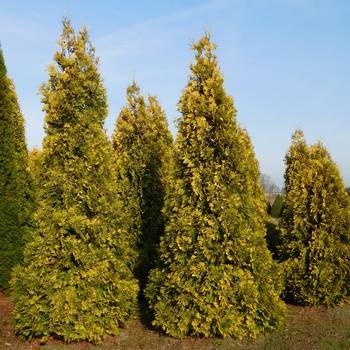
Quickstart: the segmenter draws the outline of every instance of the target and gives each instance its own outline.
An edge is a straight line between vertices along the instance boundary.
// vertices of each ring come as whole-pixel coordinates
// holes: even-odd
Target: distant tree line
[[[261,174],[260,179],[261,179],[261,183],[265,192],[268,193],[275,193],[280,192],[280,190],[279,186],[277,186],[270,176],[266,174]]]
[[[286,311],[285,301],[306,305],[337,305],[350,297],[350,200],[338,169],[322,143],[308,146],[301,130],[295,132],[285,159],[284,193],[276,196],[274,203],[267,203],[265,192],[280,192],[269,176],[261,175],[249,134],[238,123],[234,101],[226,92],[214,46],[208,33],[192,46],[194,56],[188,80],[178,105],[181,115],[175,140],[170,133],[164,111],[155,96],[144,97],[134,81],[126,91],[126,103],[119,114],[111,141],[106,135],[104,124],[108,111],[106,93],[98,67],[98,60],[86,29],[75,32],[69,20],[64,20],[58,49],[48,70],[48,81],[40,89],[45,120],[45,134],[42,149],[28,152],[25,140],[24,125],[13,83],[8,76],[2,54],[0,50],[0,288],[14,296],[16,330],[21,339],[39,337],[45,342],[51,335],[69,341],[87,340],[98,344],[108,334],[118,334],[118,329],[146,303],[154,325],[169,335],[180,338],[190,335],[207,336],[255,337],[260,333],[278,328],[283,322]]]

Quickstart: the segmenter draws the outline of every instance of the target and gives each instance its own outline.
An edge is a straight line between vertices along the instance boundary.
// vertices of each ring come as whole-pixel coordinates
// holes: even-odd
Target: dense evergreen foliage
[[[336,165],[322,143],[307,145],[302,130],[295,131],[286,159],[284,194],[275,196],[279,189],[268,175],[261,174],[248,133],[238,123],[233,98],[227,95],[213,44],[208,33],[192,46],[196,57],[190,67],[190,76],[179,102],[178,132],[174,145],[165,114],[155,96],[143,97],[135,81],[127,89],[127,102],[120,112],[111,143],[103,127],[108,113],[106,93],[98,67],[98,61],[86,29],[75,32],[69,20],[63,20],[63,30],[53,64],[48,67],[49,80],[41,89],[45,126],[45,136],[42,150],[35,149],[28,153],[25,139],[24,120],[19,107],[14,85],[7,73],[3,55],[0,48],[0,291],[12,291],[17,334],[23,339],[39,337],[45,342],[51,335],[67,341],[101,342],[107,334],[118,334],[118,329],[146,300],[155,325],[169,335],[180,338],[189,335],[212,337],[255,337],[260,333],[277,328],[283,320],[286,309],[281,297],[295,304],[333,306],[350,299],[350,197]]]
[[[13,266],[20,262],[22,258],[22,252],[24,243],[30,236],[32,225],[32,213],[34,208],[33,189],[32,183],[28,171],[28,156],[24,128],[24,119],[21,113],[18,103],[14,85],[7,73],[2,50],[0,48],[0,288],[8,290],[11,273]]]
[[[42,100],[45,113],[45,136],[40,163],[42,167],[39,206],[36,216],[37,228],[33,235],[33,240],[26,246],[23,266],[15,270],[12,284],[15,300],[16,329],[21,338],[57,336],[69,341],[82,340],[99,341],[107,334],[117,334],[118,324],[128,319],[136,304],[138,286],[125,262],[129,259],[129,251],[123,219],[124,208],[117,199],[113,149],[103,129],[103,124],[107,114],[106,94],[97,66],[97,61],[86,30],[75,33],[67,19],[63,23],[63,33],[59,41],[60,49],[55,55],[56,64],[49,67],[49,81],[42,88]]]
[[[28,152],[28,166],[30,175],[35,186],[36,192],[38,192],[41,186],[41,180],[42,166],[41,162],[42,158],[42,152],[40,149],[34,148]],[[38,193],[35,194],[38,195]]]
[[[302,304],[314,305],[324,304],[329,305],[337,304],[346,298],[350,284],[350,199],[346,191],[338,169],[323,145],[319,143],[311,146],[306,145],[302,131],[297,131],[293,136],[291,146],[286,156],[285,189],[286,193],[281,221],[281,243],[279,256],[285,261],[286,298]]]
[[[282,212],[283,206],[283,196],[279,194],[278,194],[275,199],[271,208],[271,210],[270,215],[275,218],[279,218]]]
[[[194,334],[208,336],[256,336],[259,332],[275,328],[283,317],[285,305],[279,300],[280,286],[277,269],[267,248],[265,238],[266,201],[259,177],[258,165],[248,134],[238,125],[232,98],[226,94],[213,45],[207,35],[194,45],[195,59],[191,67],[190,79],[179,102],[179,110],[182,114],[174,150],[174,160],[168,197],[165,202],[165,211],[167,219],[165,235],[161,238],[159,267],[151,271],[146,291],[146,295],[155,318],[153,323],[172,336],[179,337]]]
[[[130,206],[128,211],[131,215],[134,236],[132,238],[139,254],[135,261],[134,269],[143,286],[146,281],[149,269],[153,266],[157,256],[156,250],[159,244],[159,238],[164,229],[164,222],[162,212],[165,193],[168,163],[170,158],[172,139],[164,113],[155,97],[149,97],[147,103],[134,82],[127,90],[127,105],[121,110],[113,137],[113,145],[116,153],[118,178],[127,177],[130,186],[122,191],[124,204]]]

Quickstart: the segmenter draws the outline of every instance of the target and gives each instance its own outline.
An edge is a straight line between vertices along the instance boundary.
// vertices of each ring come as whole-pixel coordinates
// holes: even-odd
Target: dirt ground
[[[132,320],[121,332],[118,337],[107,337],[102,345],[93,345],[86,342],[72,343],[68,344],[59,340],[51,339],[44,346],[39,340],[23,342],[16,337],[14,323],[12,315],[13,303],[12,298],[4,296],[0,291],[0,350],[23,349],[48,349],[52,350],[71,349],[77,350],[90,349],[145,350],[261,350],[350,350],[350,305],[346,305],[332,309],[320,308],[308,308],[297,306],[288,306],[288,314],[285,326],[280,330],[270,334],[262,335],[255,340],[238,341],[233,339],[215,339],[189,338],[182,340],[177,340],[145,327],[139,319]]]

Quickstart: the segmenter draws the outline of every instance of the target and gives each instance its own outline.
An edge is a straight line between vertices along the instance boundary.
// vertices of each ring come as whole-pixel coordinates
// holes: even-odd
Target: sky
[[[247,129],[251,137],[262,172],[269,175],[281,187],[283,183],[284,158],[289,146],[292,133],[299,128],[303,129],[308,143],[322,141],[339,167],[346,184],[350,186],[350,1],[344,0],[202,0],[142,1],[82,0],[38,1],[0,0],[0,40],[9,74],[15,83],[22,111],[26,121],[26,135],[29,148],[41,146],[44,133],[39,87],[48,80],[47,67],[52,62],[62,28],[61,18],[69,16],[76,30],[86,25],[100,61],[100,70],[108,92],[109,114],[105,126],[110,136],[113,131],[118,113],[125,102],[125,92],[128,85],[135,79],[145,95],[157,95],[166,113],[171,131],[176,134],[175,120],[179,115],[177,104],[189,76],[189,66],[193,58],[191,45],[207,31],[211,33],[213,41],[218,45],[217,53],[227,92],[234,97],[239,124]]]

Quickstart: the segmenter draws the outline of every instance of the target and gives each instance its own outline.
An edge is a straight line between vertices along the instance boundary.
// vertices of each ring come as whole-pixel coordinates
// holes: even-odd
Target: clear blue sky
[[[175,133],[174,118],[178,116],[176,105],[187,80],[189,65],[192,59],[190,44],[201,36],[205,30],[209,30],[218,46],[217,54],[225,79],[225,85],[228,93],[234,96],[240,124],[246,128],[251,136],[262,172],[270,175],[278,184],[282,185],[284,166],[283,159],[290,142],[290,137],[295,128],[303,128],[309,143],[320,139],[327,146],[340,168],[346,183],[350,184],[350,0],[229,0],[115,1],[69,0],[51,1],[0,1],[0,37],[9,73],[15,82],[23,113],[26,119],[26,131],[29,147],[41,146],[43,134],[43,117],[38,89],[39,85],[47,80],[46,66],[51,62],[61,30],[61,18],[68,15],[76,28],[87,25],[101,63],[101,71],[108,92],[110,111],[106,124],[109,134],[113,130],[116,117],[125,100],[125,89],[135,78],[144,93],[158,95],[167,115],[171,129]]]

